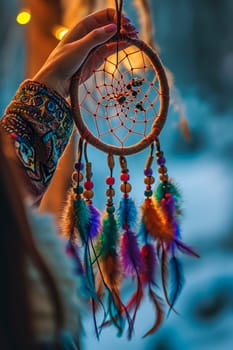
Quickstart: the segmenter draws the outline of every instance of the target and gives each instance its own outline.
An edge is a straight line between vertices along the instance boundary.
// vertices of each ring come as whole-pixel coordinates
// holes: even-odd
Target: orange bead
[[[109,197],[113,197],[115,194],[115,190],[112,188],[108,188],[106,191],[106,196]]]
[[[145,177],[144,178],[144,182],[146,185],[150,185],[154,183],[155,182],[155,178],[152,176],[147,176]]]
[[[159,166],[158,168],[158,172],[162,174],[168,173],[167,172],[167,168],[164,166]]]
[[[121,192],[128,193],[131,191],[132,187],[130,184],[131,183],[121,183],[120,188]]]
[[[162,174],[160,174],[160,180],[163,181],[168,181],[168,175]]]
[[[93,198],[94,194],[95,193],[91,190],[84,190],[83,194],[84,198],[89,199]]]

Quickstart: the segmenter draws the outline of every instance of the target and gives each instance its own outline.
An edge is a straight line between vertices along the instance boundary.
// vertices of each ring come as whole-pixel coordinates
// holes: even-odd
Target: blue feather
[[[90,218],[90,225],[89,238],[94,238],[98,235],[102,228],[101,219],[101,214],[99,210],[95,208],[92,204],[89,204]]]
[[[122,198],[120,202],[120,203],[117,214],[119,224],[123,229],[125,224],[126,225],[132,229],[134,227],[135,227],[137,220],[137,210],[136,206],[134,202],[131,198]]]
[[[170,298],[170,310],[172,309],[176,301],[182,290],[184,283],[184,279],[182,265],[178,259],[174,256],[170,259],[169,266],[170,264],[171,284],[171,290],[169,300]]]

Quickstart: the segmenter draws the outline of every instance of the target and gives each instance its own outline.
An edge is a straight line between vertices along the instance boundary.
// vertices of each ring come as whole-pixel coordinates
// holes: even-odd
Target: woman
[[[41,217],[31,209],[31,203],[38,204],[47,188],[56,168],[58,162],[69,140],[73,125],[70,108],[65,99],[69,94],[70,80],[90,52],[96,45],[104,43],[116,33],[116,14],[114,9],[104,9],[85,18],[68,33],[51,54],[41,69],[33,79],[22,84],[7,109],[1,122],[0,155],[1,168],[0,177],[0,225],[1,229],[0,240],[0,268],[3,284],[0,290],[0,348],[6,350],[25,349],[74,349],[79,346],[80,330],[79,305],[79,282],[73,275],[73,264],[64,254],[64,245],[55,234],[52,220],[50,216]],[[122,31],[135,38],[136,31],[127,18],[122,16]],[[19,162],[15,162],[12,144],[17,155]],[[103,49],[110,53],[111,48],[106,44]],[[92,61],[92,67],[99,63]],[[22,183],[26,189],[21,191]],[[26,210],[24,205],[27,200]]]

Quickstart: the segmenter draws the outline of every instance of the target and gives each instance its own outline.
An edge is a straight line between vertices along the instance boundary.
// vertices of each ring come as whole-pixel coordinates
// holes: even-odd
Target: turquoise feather
[[[82,198],[77,198],[74,200],[75,220],[75,225],[79,232],[82,243],[87,243],[89,235],[90,223],[90,212],[88,207],[84,199]]]

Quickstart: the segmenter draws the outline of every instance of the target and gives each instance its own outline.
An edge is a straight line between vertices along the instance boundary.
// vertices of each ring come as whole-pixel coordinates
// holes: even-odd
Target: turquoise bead
[[[78,187],[74,188],[74,192],[77,194],[82,194],[83,192],[83,187],[81,186],[76,186]]]
[[[148,190],[150,191],[145,191],[144,194],[146,197],[151,197],[153,193],[152,190]]]

